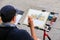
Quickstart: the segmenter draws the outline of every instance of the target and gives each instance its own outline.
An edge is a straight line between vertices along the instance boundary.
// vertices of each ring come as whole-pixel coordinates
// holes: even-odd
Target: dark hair
[[[5,5],[7,6],[2,7],[0,13],[1,11],[1,16],[2,20],[4,23],[9,22],[10,22],[15,15],[16,15],[16,11],[14,7],[9,5]]]

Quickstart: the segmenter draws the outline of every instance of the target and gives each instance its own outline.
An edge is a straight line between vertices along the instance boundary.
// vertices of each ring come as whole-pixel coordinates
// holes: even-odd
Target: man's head
[[[1,11],[1,16],[2,20],[4,23],[9,22],[11,22],[12,18],[13,20],[15,15],[16,15],[16,11],[14,7],[9,5],[2,7],[0,13]]]

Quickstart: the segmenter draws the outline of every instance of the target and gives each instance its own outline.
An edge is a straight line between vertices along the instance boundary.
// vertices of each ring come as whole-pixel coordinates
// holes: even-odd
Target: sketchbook
[[[31,16],[33,19],[34,26],[37,27],[44,29],[46,27],[44,27],[48,18],[48,17],[50,13],[51,12],[44,12],[40,10],[33,9],[29,9],[27,15],[26,13],[26,17],[23,23],[23,24],[28,25],[28,16]]]

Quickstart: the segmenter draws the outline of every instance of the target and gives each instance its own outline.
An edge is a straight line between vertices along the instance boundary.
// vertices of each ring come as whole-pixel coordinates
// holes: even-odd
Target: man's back
[[[28,34],[28,32],[26,32],[25,30],[19,30],[18,28],[14,27],[11,28],[11,27],[6,28],[7,26],[0,26],[0,40],[33,40],[34,39],[34,40],[37,40],[37,37],[34,30],[34,25],[33,25],[33,22],[31,17],[28,17],[28,23],[30,27],[30,30],[31,30],[31,35],[32,35],[32,37]],[[15,24],[16,21],[16,9],[13,6],[10,5],[7,5],[1,8],[0,13],[1,13],[1,20],[2,20],[3,24],[4,25],[4,22],[6,24],[6,23]],[[32,39],[33,36],[33,39]],[[6,28],[6,29],[5,28]],[[8,30],[7,30],[8,29]]]
[[[0,27],[0,40],[33,40],[33,39],[29,34],[27,31],[20,29],[20,30],[16,27]]]

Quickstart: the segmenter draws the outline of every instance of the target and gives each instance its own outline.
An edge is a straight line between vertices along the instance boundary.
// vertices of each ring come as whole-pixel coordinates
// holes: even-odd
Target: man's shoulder
[[[22,34],[24,34],[29,33],[25,30],[21,29],[16,28],[18,29],[15,29],[14,31],[17,35]]]
[[[11,34],[19,35],[22,34],[29,33],[27,31],[22,29],[14,28],[11,32]]]
[[[32,40],[33,40],[33,39],[27,31],[22,29],[20,29],[16,28],[12,30],[9,35],[11,37],[9,38],[14,38],[14,40],[17,39],[21,39],[26,40],[24,39],[28,40],[26,39]]]

